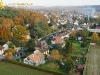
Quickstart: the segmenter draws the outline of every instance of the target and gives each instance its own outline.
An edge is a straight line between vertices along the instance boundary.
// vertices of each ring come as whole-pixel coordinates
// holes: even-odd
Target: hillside
[[[19,40],[20,42],[24,40],[24,42],[26,41],[26,37],[25,36],[29,34],[29,32],[32,38],[36,38],[36,37],[40,38],[46,36],[48,34],[49,34],[50,31],[49,26],[48,27],[46,16],[45,18],[43,14],[39,14],[33,11],[32,11],[25,9],[14,8],[8,7],[3,8],[5,9],[0,9],[0,44],[2,44],[2,43],[7,41],[10,40],[13,42],[14,43],[13,41],[16,41],[17,39],[17,43]],[[16,27],[19,31],[16,32],[14,29]],[[26,28],[27,23],[29,25],[27,29]],[[34,37],[33,36],[34,34]]]

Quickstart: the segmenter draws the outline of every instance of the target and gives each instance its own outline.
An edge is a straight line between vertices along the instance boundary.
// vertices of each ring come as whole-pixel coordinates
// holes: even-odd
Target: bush
[[[85,43],[81,43],[81,47],[84,48],[85,47]]]

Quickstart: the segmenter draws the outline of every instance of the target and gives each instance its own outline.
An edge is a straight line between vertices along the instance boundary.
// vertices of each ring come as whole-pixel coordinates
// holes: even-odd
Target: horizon
[[[67,0],[23,0],[19,1],[21,0],[11,1],[11,2],[7,0],[3,0],[1,1],[5,4],[14,3],[33,3],[33,6],[43,6],[47,7],[56,6],[83,6],[96,5],[100,5],[99,1],[100,2],[99,0],[95,0],[91,1],[92,0],[85,0],[87,1],[83,0],[69,0],[71,1]]]

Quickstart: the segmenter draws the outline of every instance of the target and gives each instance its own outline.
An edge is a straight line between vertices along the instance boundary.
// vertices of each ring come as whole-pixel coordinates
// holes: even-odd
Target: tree
[[[71,31],[71,35],[74,39],[76,36],[76,31],[74,30]]]
[[[13,55],[13,54],[17,51],[11,48],[10,48],[5,52],[5,56],[8,60],[9,58],[9,57]]]
[[[9,44],[9,48],[10,48],[14,49],[14,45],[15,44],[11,43]]]
[[[14,24],[16,25],[20,25],[20,18],[16,16],[14,18]]]
[[[59,65],[56,63],[52,62],[48,64],[48,68],[50,68],[54,70],[55,69],[59,69]]]
[[[88,17],[84,17],[84,20],[87,25],[88,22]]]
[[[65,50],[67,54],[72,53],[73,49],[72,41],[71,43],[68,38],[67,40],[66,38],[65,42],[66,42],[65,46]]]
[[[39,21],[41,22],[36,23],[33,25],[29,27],[31,37],[34,38],[40,38],[45,36],[50,33],[50,31],[49,26],[43,21]]]
[[[68,72],[73,70],[74,66],[74,63],[72,59],[71,58],[67,58],[67,60],[65,60],[64,65],[65,63],[65,68],[66,68]]]
[[[0,28],[0,38],[4,40],[4,41],[8,41],[8,40],[10,33],[10,29],[8,25],[1,25]]]
[[[80,33],[82,37],[88,37],[89,33],[89,32],[85,27],[84,30],[79,31],[82,33]]]
[[[81,36],[84,37],[88,36],[87,35],[87,32],[86,34],[85,30],[82,30],[81,32]]]
[[[79,24],[83,24],[84,22],[84,18],[82,18],[79,20]]]
[[[52,50],[51,55],[52,59],[55,60],[59,59],[59,51],[57,50]]]
[[[91,37],[92,42],[98,42],[99,40],[99,38],[98,33],[94,32]]]
[[[34,39],[31,39],[27,42],[26,47],[28,47],[29,52],[30,51],[34,51],[35,49],[35,44]]]
[[[68,28],[68,26],[69,25],[65,24],[63,26],[64,29]]]
[[[26,41],[28,39],[26,38],[28,34],[28,30],[26,30],[26,27],[20,25],[15,26],[14,28],[12,28],[13,37],[18,40],[21,41],[23,40],[23,41]],[[26,39],[25,38],[26,38]]]

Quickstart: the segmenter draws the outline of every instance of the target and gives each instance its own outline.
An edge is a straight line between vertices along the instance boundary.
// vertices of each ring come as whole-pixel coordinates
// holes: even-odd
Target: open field
[[[31,69],[20,66],[12,64],[5,62],[0,62],[0,75],[54,75],[52,74],[46,73],[44,72]]]
[[[87,55],[86,61],[87,59],[86,63],[86,66],[84,70],[84,75],[100,75],[100,47],[98,46],[90,46],[89,51],[89,53]]]

